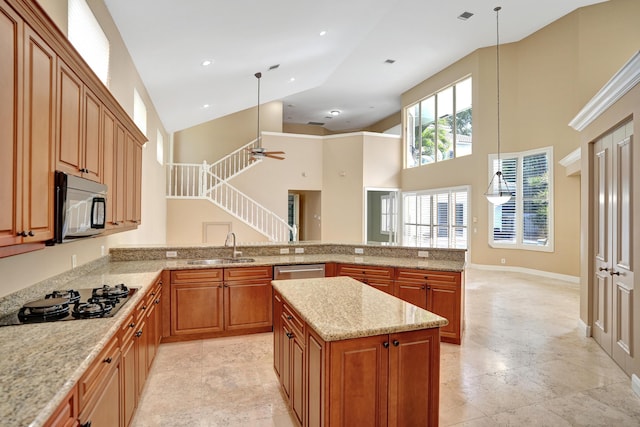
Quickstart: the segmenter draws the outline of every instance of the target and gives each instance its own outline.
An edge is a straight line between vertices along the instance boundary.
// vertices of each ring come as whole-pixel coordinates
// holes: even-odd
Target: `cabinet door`
[[[280,380],[283,390],[287,399],[290,399],[291,391],[291,367],[292,363],[291,359],[293,342],[292,343],[292,338],[294,335],[293,330],[283,318],[280,324],[282,339],[281,356],[282,360]]]
[[[438,328],[392,334],[389,337],[389,389],[388,422],[390,426],[408,427],[417,426],[433,426],[438,425],[439,391],[439,370],[440,348]]]
[[[171,335],[182,335],[223,331],[223,293],[222,282],[212,283],[199,283],[171,284]]]
[[[123,423],[122,424],[124,427],[128,426],[132,418],[136,408],[138,396],[136,382],[136,370],[137,352],[139,347],[136,345],[137,340],[134,334],[135,330],[135,323],[133,323],[133,317],[130,317],[125,327],[129,329],[122,334],[122,345],[121,368],[122,372],[121,383],[121,403]],[[128,326],[133,324],[133,327]]]
[[[104,386],[100,391],[99,396],[80,414],[79,419],[81,425],[88,425],[92,427],[111,427],[118,426],[120,422],[120,410],[119,378],[120,368],[116,367],[110,374],[108,379]]]
[[[136,392],[137,396],[140,396],[144,387],[146,380],[148,371],[147,367],[149,338],[148,329],[146,323],[146,318],[144,318],[137,324],[136,328],[137,330],[135,334],[136,344],[138,350],[136,353]]]
[[[311,328],[307,327],[305,335],[306,336],[305,349],[306,374],[305,383],[305,397],[306,406],[304,410],[305,416],[305,422],[302,424],[309,427],[321,427],[325,425],[324,421],[325,417],[325,354],[325,343]]]
[[[280,379],[282,362],[282,345],[283,335],[281,327],[282,323],[282,299],[279,293],[275,292],[273,294],[273,327],[274,341],[273,345],[274,363],[274,370],[279,379]]]
[[[235,282],[227,282],[224,286],[225,294],[224,299],[225,311],[225,330],[231,330],[244,329],[256,327],[272,326],[272,288],[270,282],[271,281],[255,280]]]
[[[74,386],[55,411],[44,424],[44,427],[74,427],[78,426],[78,401],[77,388]]]
[[[25,116],[22,154],[20,164],[22,168],[22,223],[21,230],[28,232],[23,241],[45,241],[53,238],[54,184],[55,119],[54,114],[56,101],[56,56],[50,47],[25,24],[25,82],[24,111]]]
[[[116,119],[106,108],[102,108],[102,124],[103,162],[102,183],[107,186],[107,195],[106,228],[113,228],[114,224],[116,200]]]
[[[296,333],[291,340],[291,393],[290,397],[291,401],[291,407],[296,418],[301,425],[303,423],[304,413],[304,399],[305,395],[304,390],[304,369],[305,365],[304,360],[304,337],[303,337]]]
[[[427,310],[446,318],[449,322],[447,325],[440,328],[441,335],[445,341],[460,344],[461,338],[461,297],[459,289],[455,284],[446,284],[430,281],[428,283]]]
[[[329,374],[329,425],[342,426],[387,426],[388,378],[389,349],[384,347],[384,342],[388,343],[388,335],[383,335],[326,343],[329,347],[329,354],[331,370]]]
[[[21,221],[18,214],[21,212],[20,201],[20,149],[22,145],[22,115],[23,75],[22,63],[23,41],[22,37],[23,29],[22,19],[5,3],[0,1],[0,67],[0,122],[0,246],[14,245],[21,242],[21,238],[18,234]]]
[[[142,146],[138,145],[135,141],[133,141],[134,147],[134,160],[133,164],[134,170],[134,179],[133,218],[133,222],[138,225],[141,223],[141,199],[142,177]]]
[[[82,159],[83,154],[82,143],[83,128],[82,123],[83,99],[83,84],[73,71],[62,61],[58,59],[58,90],[56,160],[56,169],[75,175],[80,176],[84,163]]]
[[[127,132],[125,135],[125,209],[125,221],[130,224],[135,222],[135,202],[136,190],[135,185],[136,143],[132,136]]]
[[[424,309],[427,309],[427,287],[425,283],[421,284],[402,282],[396,282],[396,292],[395,296],[401,299]]]
[[[113,214],[112,225],[116,227],[122,227],[125,223],[126,177],[125,161],[126,155],[126,135],[125,131],[120,125],[116,124],[115,147],[115,175],[114,196],[112,201],[113,205]]]
[[[88,88],[84,87],[83,97],[83,155],[82,162],[83,166],[82,177],[101,183],[102,177],[102,161],[103,155],[101,122],[103,116],[101,103],[98,99]]]

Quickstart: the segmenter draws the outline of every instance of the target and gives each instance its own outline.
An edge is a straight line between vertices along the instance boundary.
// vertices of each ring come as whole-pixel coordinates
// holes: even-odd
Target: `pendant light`
[[[497,126],[498,170],[492,177],[488,187],[485,193],[487,200],[494,205],[501,205],[509,201],[512,197],[512,193],[505,179],[501,170],[500,145],[500,67],[499,44],[499,12],[502,8],[499,6],[494,8],[496,15],[496,61],[497,93]]]

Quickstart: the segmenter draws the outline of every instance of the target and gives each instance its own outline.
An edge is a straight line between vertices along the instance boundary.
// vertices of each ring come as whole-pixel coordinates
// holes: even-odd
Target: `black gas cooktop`
[[[54,291],[43,298],[25,303],[18,311],[0,319],[0,326],[53,322],[61,321],[113,317],[119,310],[137,290],[137,288],[129,288],[122,283],[114,286],[106,285],[91,289],[74,289]]]

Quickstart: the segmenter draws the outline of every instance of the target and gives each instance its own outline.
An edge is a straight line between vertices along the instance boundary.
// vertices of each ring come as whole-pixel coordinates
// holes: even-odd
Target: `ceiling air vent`
[[[474,15],[473,13],[465,11],[460,16],[459,14],[458,19],[465,20],[467,20]]]
[[[307,125],[313,125],[322,126],[326,123],[318,122],[311,121],[307,123],[309,124]]]
[[[395,60],[393,59],[386,59],[384,62],[387,64],[391,64],[395,63]]]
[[[278,68],[279,68],[280,64],[276,64],[271,66],[268,68],[269,71],[274,70]]]

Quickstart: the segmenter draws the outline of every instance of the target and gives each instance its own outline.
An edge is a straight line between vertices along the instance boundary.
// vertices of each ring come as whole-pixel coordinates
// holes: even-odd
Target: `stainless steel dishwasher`
[[[325,277],[325,264],[299,264],[297,265],[275,266],[274,269],[274,280],[299,279]]]

